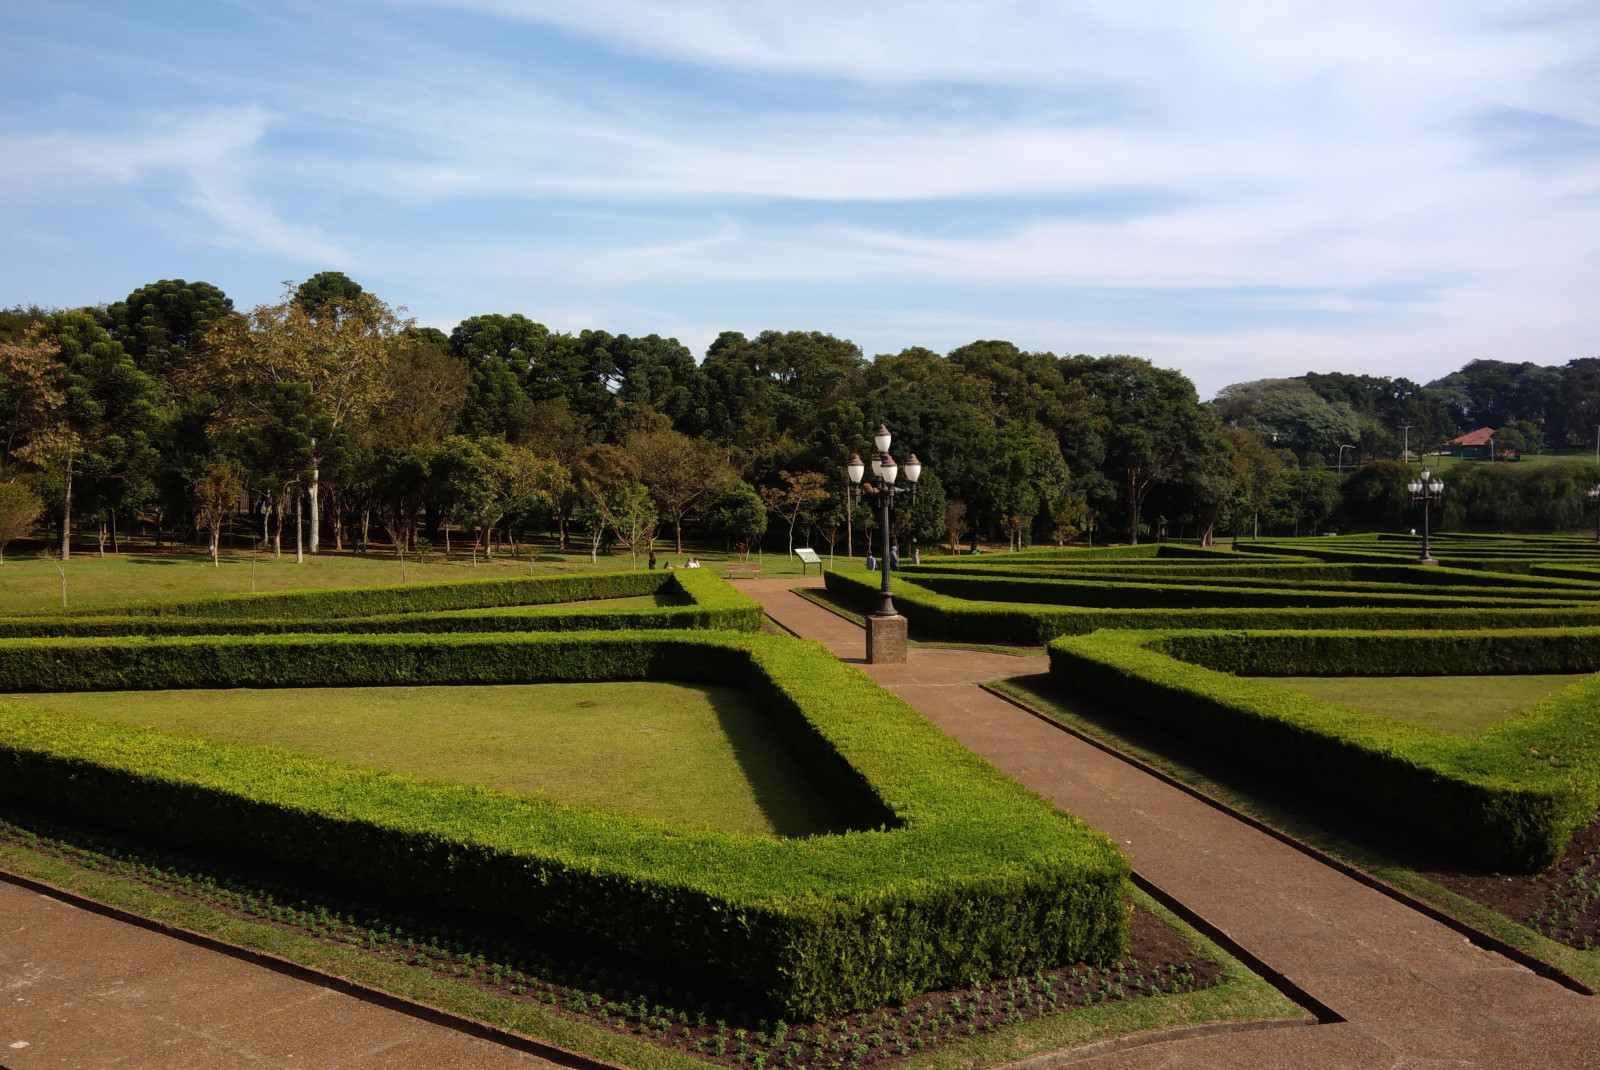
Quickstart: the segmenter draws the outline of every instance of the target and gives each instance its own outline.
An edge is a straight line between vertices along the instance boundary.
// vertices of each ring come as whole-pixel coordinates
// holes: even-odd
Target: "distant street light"
[[[1424,466],[1419,473],[1420,478],[1407,484],[1407,488],[1411,495],[1414,503],[1421,503],[1423,510],[1423,530],[1421,554],[1418,564],[1430,566],[1439,564],[1430,554],[1430,504],[1441,500],[1444,487],[1443,481],[1433,476],[1429,469]],[[1591,497],[1600,496],[1600,486],[1591,491]],[[1596,532],[1600,532],[1599,525]]]
[[[1342,474],[1342,460],[1344,450],[1348,449],[1352,449],[1356,448],[1352,445],[1341,444],[1339,447],[1338,458],[1338,473]]]
[[[891,517],[894,498],[900,494],[909,494],[914,502],[917,486],[923,467],[913,453],[902,468],[888,452],[892,435],[881,423],[873,437],[877,455],[871,463],[874,480],[862,482],[866,467],[858,456],[853,456],[847,467],[847,473],[852,483],[860,485],[863,493],[879,497],[883,544],[883,551],[879,566],[882,573],[880,606],[872,615],[882,617],[898,616],[892,600],[891,579]],[[908,487],[895,487],[896,480],[903,469]]]
[[[1596,531],[1596,541],[1600,543],[1600,484],[1595,485],[1587,491],[1590,502],[1595,504],[1597,508]]]

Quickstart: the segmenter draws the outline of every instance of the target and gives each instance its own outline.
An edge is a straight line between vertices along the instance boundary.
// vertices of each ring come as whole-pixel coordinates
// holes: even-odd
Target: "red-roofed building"
[[[1480,428],[1449,440],[1446,444],[1452,457],[1470,459],[1487,460],[1491,458],[1494,432],[1492,428]]]

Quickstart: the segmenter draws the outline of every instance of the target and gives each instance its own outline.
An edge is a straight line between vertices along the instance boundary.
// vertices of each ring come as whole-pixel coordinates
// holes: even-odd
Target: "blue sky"
[[[521,312],[559,329],[675,334],[698,353],[720,330],[819,329],[857,340],[868,354],[996,337],[1059,352],[1131,352],[1188,372],[1206,397],[1230,381],[1331,369],[1431,379],[1477,357],[1556,363],[1600,353],[1600,4],[1567,3],[896,3],[443,0],[107,3],[0,3],[0,304],[74,305],[115,299],[157,277],[206,278],[244,307],[276,297],[282,281],[337,267],[430,326],[485,312]]]

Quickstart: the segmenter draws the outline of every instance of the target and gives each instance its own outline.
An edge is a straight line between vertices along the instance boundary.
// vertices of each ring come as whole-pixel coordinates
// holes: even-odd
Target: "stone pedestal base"
[[[885,617],[868,615],[867,620],[867,640],[866,659],[869,664],[904,664],[907,660],[907,619],[898,615]]]

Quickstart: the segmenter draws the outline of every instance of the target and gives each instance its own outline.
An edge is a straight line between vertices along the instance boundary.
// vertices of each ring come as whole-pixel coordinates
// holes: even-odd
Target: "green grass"
[[[265,744],[315,756],[466,785],[479,785],[691,825],[738,832],[800,836],[841,830],[844,819],[799,768],[751,695],[733,688],[653,682],[616,682],[530,685],[184,690],[11,695],[11,701],[110,720],[243,742]]]
[[[324,554],[297,564],[291,551],[279,559],[266,552],[253,557],[247,552],[221,555],[219,567],[213,567],[209,557],[189,550],[100,556],[79,549],[65,565],[68,610],[103,608],[134,601],[198,599],[224,594],[396,584],[402,581],[401,564],[392,554]],[[432,553],[422,558],[408,556],[405,566],[406,582],[439,582],[624,569],[631,563],[627,553],[602,555],[592,564],[586,551],[556,551],[550,546],[523,546],[516,558],[503,553],[487,560],[479,554],[475,567],[468,555]],[[15,543],[0,569],[0,615],[61,612],[61,576],[53,562],[15,551]],[[764,576],[802,575],[800,562],[780,552],[759,558]],[[725,562],[737,558],[719,551],[695,552],[706,568],[720,573]],[[688,557],[657,549],[658,562],[681,566]]]
[[[1496,460],[1494,464],[1509,464],[1518,467],[1530,467],[1575,464],[1596,464],[1596,456],[1593,450],[1571,453],[1555,453],[1545,452],[1541,455],[1531,450],[1516,461],[1507,462]],[[1441,472],[1465,465],[1489,464],[1489,461],[1445,456],[1439,457],[1429,454],[1421,462],[1434,471]]]
[[[1250,678],[1287,688],[1327,701],[1338,702],[1418,726],[1465,736],[1474,736],[1576,682],[1587,678],[1587,674],[1535,675],[1402,677],[1258,677]]]

